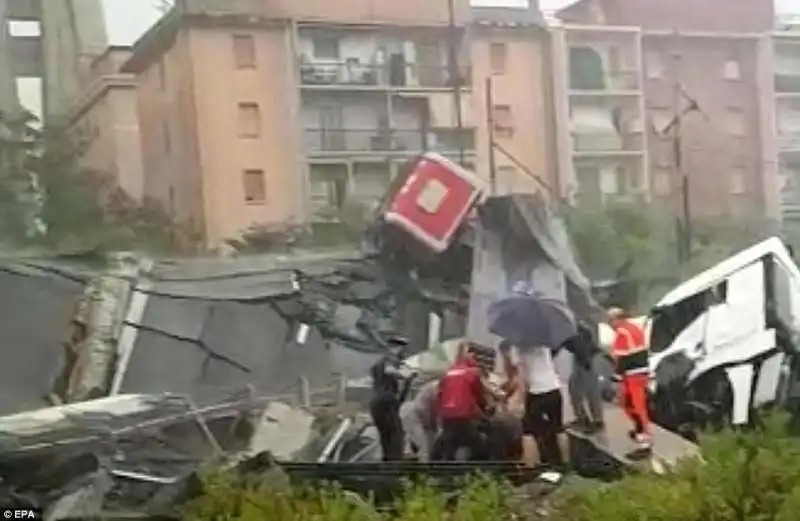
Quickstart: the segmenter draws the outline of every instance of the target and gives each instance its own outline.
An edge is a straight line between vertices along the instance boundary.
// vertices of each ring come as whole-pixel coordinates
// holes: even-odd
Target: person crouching
[[[483,381],[472,350],[466,342],[459,347],[459,354],[455,363],[445,374],[438,383],[437,407],[442,429],[438,444],[436,459],[451,461],[455,460],[458,449],[467,448],[470,452],[470,458],[474,459],[477,455],[483,452],[483,440],[480,430],[480,423],[484,416],[484,411],[487,405]]]
[[[438,432],[437,398],[438,390],[438,381],[434,380],[423,385],[413,400],[403,403],[400,410],[400,415],[404,431],[412,450],[416,455],[418,461],[425,462],[430,461],[434,443]]]

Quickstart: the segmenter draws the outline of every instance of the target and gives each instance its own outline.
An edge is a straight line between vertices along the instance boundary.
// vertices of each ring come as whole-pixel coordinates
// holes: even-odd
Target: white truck
[[[800,272],[783,242],[777,238],[771,238],[742,251],[679,285],[662,298],[651,312],[648,326],[650,342],[653,383],[651,402],[654,419],[663,426],[690,435],[698,426],[717,425],[745,425],[757,420],[757,410],[772,405],[793,409],[795,397],[800,398],[800,360],[797,356],[800,345]]]

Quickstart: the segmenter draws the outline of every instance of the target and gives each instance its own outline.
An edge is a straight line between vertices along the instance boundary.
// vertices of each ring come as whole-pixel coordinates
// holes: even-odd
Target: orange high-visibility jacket
[[[643,330],[635,324],[629,321],[624,321],[615,328],[615,335],[611,353],[616,363],[616,373],[622,376],[638,374],[649,374],[649,366],[648,351],[645,341],[645,335]]]

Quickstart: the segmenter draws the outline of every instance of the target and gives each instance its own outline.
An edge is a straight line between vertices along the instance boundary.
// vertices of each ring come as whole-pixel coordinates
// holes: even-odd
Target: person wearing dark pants
[[[555,368],[552,351],[549,347],[542,346],[523,350],[518,354],[527,384],[527,391],[523,421],[523,434],[534,439],[539,449],[541,463],[556,468],[564,467],[566,443],[564,436],[563,413],[563,400],[559,378]]]
[[[403,428],[400,416],[400,408],[410,387],[410,379],[405,379],[399,371],[407,341],[401,338],[396,337],[389,340],[390,352],[379,360],[371,369],[373,384],[374,395],[370,403],[370,412],[374,424],[378,432],[384,461],[398,461],[403,459],[404,455],[405,441]]]
[[[528,393],[526,403],[526,414],[523,420],[523,430],[525,434],[531,436],[536,440],[539,450],[542,464],[553,467],[562,467],[565,461],[558,441],[563,432],[563,397],[560,389],[537,394]]]
[[[573,355],[572,371],[568,383],[569,396],[575,417],[574,427],[593,433],[604,429],[604,423],[601,390],[598,375],[594,367],[594,361],[600,350],[588,325],[580,322],[577,334],[565,342],[562,347]]]
[[[461,448],[468,450],[468,459],[472,460],[483,459],[480,457],[484,450],[483,434],[481,434],[478,421],[470,419],[451,419],[447,420],[442,420],[442,430],[437,460],[444,461],[454,461],[458,459],[458,453]]]
[[[477,459],[484,453],[483,438],[480,429],[484,416],[484,411],[487,406],[484,385],[472,351],[466,343],[460,347],[456,362],[439,381],[437,400],[437,409],[441,423],[442,430],[433,459],[451,461],[455,459],[459,450],[463,448],[469,450],[470,459]]]

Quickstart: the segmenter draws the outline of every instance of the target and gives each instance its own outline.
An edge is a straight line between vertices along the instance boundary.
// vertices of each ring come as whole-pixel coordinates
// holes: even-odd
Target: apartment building
[[[40,118],[50,115],[61,115],[70,108],[70,104],[81,92],[83,87],[82,80],[92,59],[102,53],[107,45],[101,0],[82,0],[76,3],[69,0],[0,0],[0,20],[2,27],[0,34],[0,108],[13,110],[23,108]]]
[[[205,234],[209,245],[216,245],[256,224],[331,218],[351,205],[368,207],[377,203],[402,164],[425,150],[438,152],[488,175],[486,115],[482,86],[489,75],[497,79],[498,114],[513,112],[516,119],[494,117],[506,135],[501,137],[531,171],[552,175],[552,154],[547,157],[544,116],[547,96],[541,90],[546,69],[538,9],[523,13],[518,21],[504,28],[487,18],[467,40],[471,14],[468,0],[440,1],[415,0],[399,3],[368,0],[357,2],[308,0],[215,2],[208,0],[184,0],[138,42],[123,72],[137,75],[145,194],[162,200],[176,216]],[[514,85],[513,77],[522,78],[529,87]],[[511,183],[517,183],[515,173],[505,168]],[[451,67],[451,47],[455,55],[455,67]],[[490,60],[490,49],[495,49],[495,61]],[[503,71],[496,60],[505,60]]]
[[[800,26],[792,25],[776,31],[773,37],[774,61],[774,98],[775,124],[777,139],[777,152],[780,188],[780,213],[785,228],[798,228],[800,224]]]
[[[13,111],[26,108],[41,117],[41,79],[44,73],[44,65],[42,55],[41,2],[33,0],[0,0],[0,110]],[[38,96],[34,96],[39,106],[31,106],[31,96],[26,96],[25,90],[38,89]]]
[[[743,214],[777,216],[777,178],[774,150],[771,67],[769,33],[773,22],[772,3],[761,0],[730,0],[722,12],[715,0],[583,0],[559,12],[563,25],[556,29],[555,60],[562,65],[556,68],[556,92],[564,92],[556,101],[558,117],[564,123],[559,134],[559,153],[565,168],[565,191],[588,203],[631,197],[680,209],[682,174],[687,175],[692,210],[695,215]],[[676,113],[686,113],[681,120],[680,172],[676,172],[676,158],[670,125]],[[701,111],[687,111],[695,101]]]
[[[473,78],[473,108],[476,125],[476,158],[475,169],[479,176],[488,180],[490,167],[489,140],[494,141],[494,154],[496,189],[498,193],[539,192],[548,197],[558,193],[559,184],[555,135],[555,119],[551,75],[551,42],[550,35],[536,1],[531,1],[528,8],[491,8],[473,7],[470,34],[471,59]],[[492,126],[491,137],[489,130],[490,121]],[[491,93],[487,97],[487,86]]]

